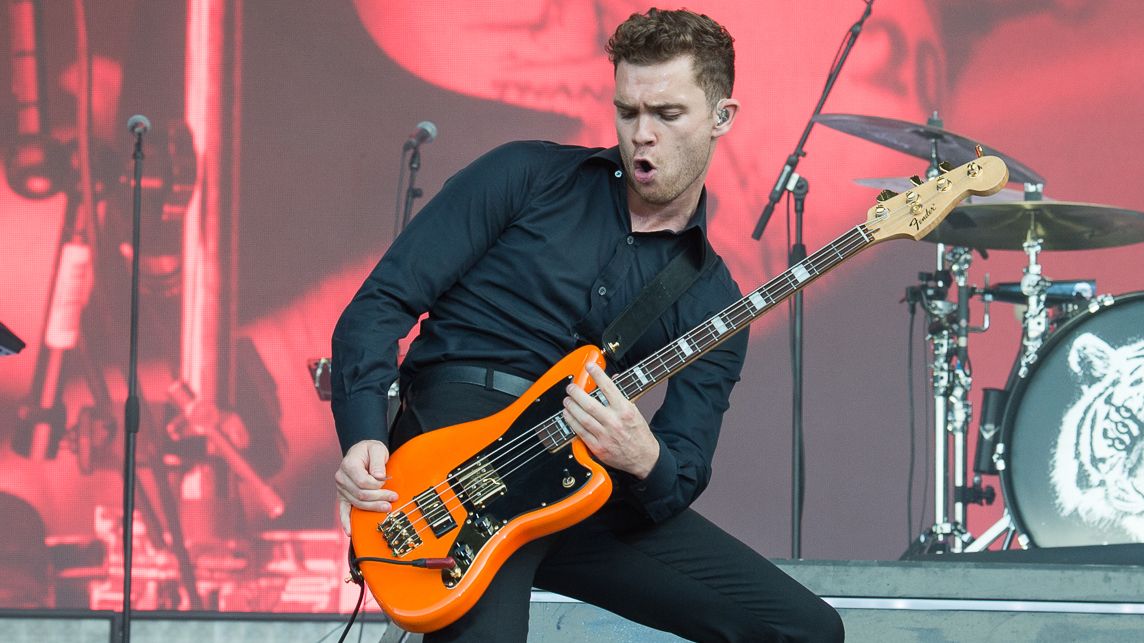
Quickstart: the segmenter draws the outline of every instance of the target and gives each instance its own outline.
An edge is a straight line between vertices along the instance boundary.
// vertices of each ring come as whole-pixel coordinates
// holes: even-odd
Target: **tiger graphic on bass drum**
[[[1144,542],[1144,394],[1144,340],[1114,348],[1093,333],[1085,333],[1077,336],[1068,351],[1068,365],[1081,387],[1081,397],[1064,415],[1054,452],[1051,475],[1057,508],[1065,515],[1073,514],[1086,523],[1099,529],[1120,528],[1136,542]]]

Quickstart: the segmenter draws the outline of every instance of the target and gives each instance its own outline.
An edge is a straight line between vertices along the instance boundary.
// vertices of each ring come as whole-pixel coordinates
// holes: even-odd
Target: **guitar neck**
[[[708,320],[612,379],[627,399],[635,400],[660,382],[664,381],[753,322],[773,307],[860,251],[876,242],[865,224],[861,224],[756,289]]]

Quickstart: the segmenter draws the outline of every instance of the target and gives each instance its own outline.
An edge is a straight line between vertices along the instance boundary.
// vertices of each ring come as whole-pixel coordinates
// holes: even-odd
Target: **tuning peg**
[[[909,179],[913,185],[918,186],[922,185],[925,182],[917,175],[912,175]]]
[[[876,197],[879,202],[883,202],[895,197],[898,193],[888,189],[883,189]]]
[[[938,164],[938,168],[943,172],[949,172],[954,169],[952,165],[949,162],[943,161]]]
[[[983,156],[983,150],[981,146],[982,145],[977,144],[974,146],[974,150],[977,158],[982,158]]]

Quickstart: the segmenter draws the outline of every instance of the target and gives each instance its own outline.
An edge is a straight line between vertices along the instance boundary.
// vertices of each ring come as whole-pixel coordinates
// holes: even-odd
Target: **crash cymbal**
[[[1021,201],[1010,203],[991,203],[963,205],[955,208],[935,230],[925,237],[926,241],[980,249],[1021,250],[1029,234],[1042,240],[1042,250],[1076,250],[1104,248],[1144,242],[1144,213],[1102,205],[1053,201]]]
[[[975,142],[939,127],[880,117],[849,114],[818,114],[813,120],[821,124],[911,155],[929,160],[931,156],[931,144],[936,141],[939,161],[945,161],[955,166],[963,164],[976,157]],[[1010,170],[1010,180],[1023,183],[1044,184],[1044,178],[1027,166],[1009,156],[982,144],[984,154],[997,156],[1003,159]]]
[[[915,184],[908,177],[867,177],[854,179],[855,184],[880,190],[888,189],[898,193],[902,193],[915,188]],[[990,203],[1023,201],[1026,197],[1024,191],[1008,188],[1003,188],[996,193],[988,196],[971,196],[966,199],[966,203]]]

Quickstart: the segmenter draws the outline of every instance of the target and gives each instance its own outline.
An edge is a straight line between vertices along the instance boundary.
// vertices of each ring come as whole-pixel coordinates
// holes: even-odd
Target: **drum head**
[[[1068,320],[1042,347],[1027,375],[1010,383],[1011,396],[1006,410],[1002,436],[1005,466],[1001,474],[1006,503],[1019,528],[1036,546],[1047,547],[1144,542],[1144,292],[1115,297]]]

